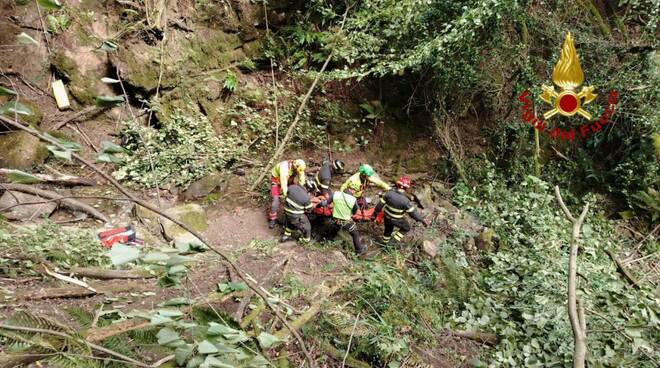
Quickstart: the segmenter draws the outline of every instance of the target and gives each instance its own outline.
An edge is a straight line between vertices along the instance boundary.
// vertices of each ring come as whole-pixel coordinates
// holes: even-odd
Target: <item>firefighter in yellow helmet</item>
[[[363,209],[366,204],[364,197],[364,190],[370,185],[374,185],[385,191],[389,191],[391,189],[389,185],[379,178],[372,167],[367,164],[362,164],[359,168],[358,172],[349,177],[342,185],[339,190],[342,192],[348,188],[352,189],[356,198],[358,198],[359,207]]]
[[[280,206],[280,195],[286,196],[288,192],[288,186],[294,182],[294,177],[297,178],[297,184],[301,186],[305,186],[305,174],[306,164],[304,160],[300,159],[290,160],[280,162],[272,169],[271,186],[271,190],[272,202],[268,217],[269,223],[269,228],[272,229],[276,226],[277,213]]]

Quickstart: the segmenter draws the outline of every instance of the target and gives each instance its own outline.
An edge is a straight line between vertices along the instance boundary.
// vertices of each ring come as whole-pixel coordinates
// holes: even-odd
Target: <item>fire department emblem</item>
[[[553,83],[561,89],[557,92],[553,86],[542,85],[542,92],[540,99],[554,107],[543,114],[544,118],[548,119],[558,113],[564,116],[571,116],[578,114],[588,120],[592,120],[592,115],[581,107],[591,102],[596,98],[593,86],[583,86],[580,92],[576,92],[584,81],[584,77],[570,31],[566,36],[562,46],[560,58],[554,68],[552,76]]]

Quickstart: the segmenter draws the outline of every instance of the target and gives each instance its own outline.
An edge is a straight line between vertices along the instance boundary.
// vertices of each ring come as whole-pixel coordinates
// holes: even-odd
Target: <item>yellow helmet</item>
[[[306,168],[306,164],[304,160],[300,159],[297,159],[293,161],[292,165],[297,171],[301,172],[305,170]]]

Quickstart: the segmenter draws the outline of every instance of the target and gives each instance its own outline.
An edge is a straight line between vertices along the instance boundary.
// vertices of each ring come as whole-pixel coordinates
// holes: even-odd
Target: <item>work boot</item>
[[[285,235],[283,235],[280,240],[281,243],[287,242],[288,241],[293,239],[289,236]]]
[[[276,221],[274,220],[269,220],[268,225],[269,229],[274,229],[276,226]]]

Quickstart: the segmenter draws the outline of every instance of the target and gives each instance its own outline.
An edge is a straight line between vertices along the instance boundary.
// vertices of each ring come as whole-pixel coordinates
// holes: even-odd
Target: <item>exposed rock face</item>
[[[194,204],[186,204],[188,205],[177,206],[169,209],[165,212],[171,216],[189,226],[196,231],[204,231],[208,226],[207,217],[205,211],[200,205]],[[189,244],[202,245],[201,240],[197,238],[177,225],[168,220],[163,218],[161,221],[163,228],[166,237],[172,240],[177,244]]]
[[[183,199],[188,200],[198,198],[206,196],[215,190],[221,183],[223,179],[222,175],[218,173],[211,173],[196,181],[190,184],[187,189],[183,193]]]
[[[497,236],[494,230],[489,228],[485,228],[475,239],[476,247],[480,250],[488,252],[495,250],[496,246]]]
[[[17,206],[2,212],[2,215],[8,219],[13,220],[23,220],[34,219],[50,215],[55,210],[57,206],[55,202],[47,202],[49,203],[34,204]],[[12,206],[20,203],[44,201],[42,198],[21,192],[7,191],[0,197],[0,209]]]
[[[43,163],[45,159],[48,155],[48,151],[45,145],[40,142],[38,138],[34,137],[28,133],[21,131],[0,135],[0,167],[6,168],[21,169],[29,168],[34,165]]]
[[[434,259],[437,254],[437,245],[434,241],[424,240],[422,244],[422,251],[432,259],[433,257]]]

